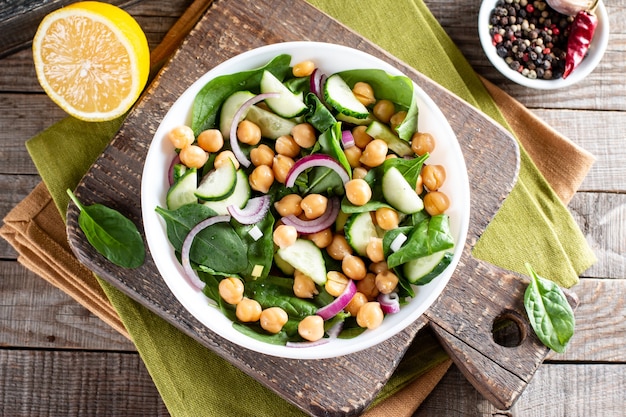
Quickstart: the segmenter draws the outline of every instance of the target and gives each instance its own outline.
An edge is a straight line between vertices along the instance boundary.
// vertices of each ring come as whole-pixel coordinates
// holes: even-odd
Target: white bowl
[[[441,111],[427,94],[417,86],[419,101],[419,130],[432,133],[439,142],[428,163],[443,164],[447,169],[447,179],[443,189],[451,198],[451,205],[448,212],[451,222],[451,231],[456,242],[452,263],[442,274],[426,285],[416,288],[416,296],[396,314],[388,315],[381,326],[374,330],[369,330],[352,339],[333,339],[328,343],[314,347],[294,348],[273,345],[256,340],[237,331],[229,320],[216,308],[209,304],[208,298],[187,283],[182,269],[166,236],[166,227],[163,220],[155,211],[156,206],[166,207],[165,197],[168,189],[167,168],[175,153],[173,146],[164,136],[173,127],[180,124],[190,124],[192,103],[196,94],[208,81],[217,76],[260,67],[276,56],[283,53],[292,55],[292,65],[306,59],[311,59],[328,74],[347,69],[366,68],[379,68],[397,76],[402,73],[383,61],[357,50],[338,45],[312,42],[290,42],[270,45],[249,51],[226,61],[212,69],[189,87],[172,106],[162,121],[154,137],[147,155],[142,180],[142,213],[147,242],[158,270],[172,292],[186,309],[203,324],[219,335],[239,345],[257,352],[280,357],[302,359],[316,359],[334,357],[348,354],[368,348],[386,340],[404,329],[422,315],[441,293],[457,265],[462,253],[469,223],[469,184],[464,159],[457,138]]]
[[[498,55],[495,48],[492,43],[492,39],[489,33],[489,22],[491,13],[495,6],[498,0],[483,0],[479,11],[478,22],[478,29],[480,41],[483,49],[487,57],[494,67],[503,75],[516,83],[530,88],[546,90],[564,88],[575,84],[586,78],[596,67],[602,58],[608,45],[609,35],[609,19],[604,5],[601,0],[598,3],[596,14],[598,18],[598,25],[587,55],[575,70],[565,79],[560,78],[548,80],[540,79],[531,79],[526,77],[509,67],[503,58]]]

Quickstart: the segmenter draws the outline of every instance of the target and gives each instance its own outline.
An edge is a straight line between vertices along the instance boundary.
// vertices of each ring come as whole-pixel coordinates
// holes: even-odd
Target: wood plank
[[[453,366],[426,400],[413,415],[413,417],[534,417],[557,416],[577,416],[594,417],[623,416],[626,405],[624,394],[626,387],[626,364],[555,364],[549,363],[541,366],[524,392],[510,410],[499,410],[482,397],[465,379],[459,370]],[[569,384],[565,381],[577,381]]]
[[[573,198],[568,207],[574,218],[580,227],[583,234],[596,255],[598,262],[582,273],[583,277],[600,278],[626,278],[626,244],[624,228],[626,221],[626,194],[608,193],[598,193],[578,192]]]
[[[0,346],[15,346],[39,349],[79,349],[125,351],[137,352],[134,345],[74,300],[68,295],[14,261],[0,261],[0,292],[2,296],[2,304],[0,304]]]
[[[69,351],[15,350],[0,349],[0,367],[3,371],[0,375],[0,414],[4,416],[21,417],[56,416],[79,416],[86,415],[119,417],[170,416],[138,354],[134,353]]]

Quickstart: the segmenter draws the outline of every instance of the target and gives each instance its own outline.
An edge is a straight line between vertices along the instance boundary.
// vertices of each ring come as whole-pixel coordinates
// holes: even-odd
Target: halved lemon
[[[146,84],[150,69],[150,52],[145,34],[134,18],[124,10],[110,4],[93,1],[86,1],[72,4],[48,14],[42,21],[33,40],[33,57],[38,80],[49,97],[69,114],[79,119],[89,121],[103,121],[113,119],[125,113],[136,101]]]

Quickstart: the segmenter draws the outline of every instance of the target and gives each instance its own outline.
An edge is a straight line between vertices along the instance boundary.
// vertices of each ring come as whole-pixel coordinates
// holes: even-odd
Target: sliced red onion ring
[[[286,347],[297,348],[305,348],[319,346],[323,345],[331,341],[327,338],[323,338],[316,341],[291,342],[286,342]]]
[[[321,98],[323,94],[322,93],[322,75],[323,75],[320,69],[316,67],[310,77],[310,90],[319,98]]]
[[[168,181],[170,186],[173,185],[174,181],[174,166],[180,163],[180,158],[178,154],[176,154],[176,155],[172,160],[168,169]]]
[[[342,142],[343,149],[347,149],[352,147],[355,146],[355,140],[351,131],[349,130],[343,130],[342,133],[341,144]]]
[[[282,223],[286,225],[295,227],[298,233],[307,235],[319,232],[331,226],[336,220],[340,210],[340,202],[338,198],[333,197],[329,199],[329,207],[323,215],[313,220],[303,220],[293,215],[289,215],[281,218]]]
[[[325,154],[312,154],[303,157],[296,161],[286,176],[285,187],[293,187],[299,174],[310,168],[319,166],[331,169],[339,175],[344,184],[348,182],[350,178],[344,167],[336,160],[330,156]]]
[[[237,129],[239,123],[246,113],[249,107],[268,98],[277,97],[281,94],[278,93],[271,92],[269,93],[265,93],[259,94],[251,98],[242,104],[235,114],[230,129],[230,137],[229,139],[231,148],[233,153],[242,166],[248,168],[251,162],[242,151],[239,145],[239,142],[236,135]]]
[[[320,316],[325,320],[327,320],[333,317],[344,309],[353,297],[357,290],[356,286],[353,280],[349,280],[349,281],[344,290],[337,298],[327,305],[317,310],[316,314]]]
[[[377,300],[380,304],[382,311],[386,314],[392,314],[396,313],[400,311],[399,297],[397,293],[393,292],[388,294],[380,294],[377,298]]]
[[[227,215],[218,216],[210,217],[200,222],[192,228],[185,238],[181,250],[181,261],[186,277],[194,287],[201,291],[206,284],[200,280],[191,266],[190,257],[190,252],[193,241],[197,234],[206,228],[214,224],[222,222],[229,222],[231,217]]]
[[[231,205],[227,207],[229,214],[240,223],[244,225],[248,225],[257,223],[263,219],[267,213],[270,207],[270,196],[268,195],[261,196],[249,199],[245,207],[241,209],[235,206]]]

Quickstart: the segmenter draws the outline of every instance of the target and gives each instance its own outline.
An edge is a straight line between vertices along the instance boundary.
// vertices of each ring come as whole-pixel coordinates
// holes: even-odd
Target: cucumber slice
[[[281,258],[278,252],[276,252],[273,257],[275,265],[286,275],[289,276],[293,276],[295,272],[295,268]]]
[[[376,227],[373,222],[370,212],[362,212],[353,214],[348,218],[344,226],[344,232],[347,241],[354,250],[361,256],[366,256],[366,249],[372,237],[379,237],[378,229]]]
[[[302,239],[297,239],[293,244],[283,248],[278,249],[277,253],[281,259],[296,269],[308,276],[318,285],[324,285],[326,281],[326,268],[321,250],[310,240]]]
[[[246,116],[246,119],[256,124],[261,130],[261,135],[266,138],[272,139],[276,139],[281,136],[290,134],[293,128],[296,124],[294,121],[283,118],[274,113],[253,105],[249,109]]]
[[[195,196],[200,199],[207,201],[222,200],[226,198],[232,194],[235,188],[237,178],[236,175],[237,171],[232,161],[228,158],[226,158],[226,162],[218,168],[209,172],[201,181],[195,192]]]
[[[237,91],[227,98],[222,105],[220,116],[220,130],[224,138],[225,139],[229,139],[231,126],[236,112],[237,112],[244,103],[255,96],[252,92],[246,91]]]
[[[403,271],[406,277],[412,284],[421,285],[426,284],[443,272],[450,263],[452,259],[452,253],[445,250],[409,261],[403,265]]]
[[[388,148],[401,157],[410,156],[414,156],[414,153],[411,148],[410,144],[399,137],[386,125],[378,121],[375,121],[370,124],[366,130],[367,134],[376,139],[380,139],[386,142],[388,146]]]
[[[207,201],[202,204],[211,208],[219,215],[224,215],[228,214],[227,206],[232,205],[242,209],[246,205],[250,197],[251,193],[247,175],[243,170],[236,170],[236,181],[234,189],[231,195],[221,200]]]
[[[383,174],[382,181],[382,192],[385,199],[391,206],[403,213],[408,214],[416,213],[424,209],[423,201],[396,167],[391,167]]]
[[[301,93],[297,95],[293,93],[277,78],[270,71],[264,71],[260,83],[260,89],[262,93],[268,93],[272,92],[279,93],[280,97],[264,99],[269,108],[281,117],[290,118],[303,114],[307,109],[307,105],[303,102]]]
[[[173,178],[174,182],[176,182],[181,178],[182,178],[186,171],[187,171],[187,167],[183,164],[175,164],[173,168]]]
[[[338,112],[344,115],[357,119],[367,119],[370,115],[368,109],[357,99],[348,85],[341,77],[339,74],[333,74],[328,78],[324,84],[324,98],[327,104],[334,108]]]
[[[185,169],[185,172],[169,189],[166,196],[166,203],[169,210],[175,210],[184,205],[198,202],[195,192],[197,188],[197,170],[194,168]]]

